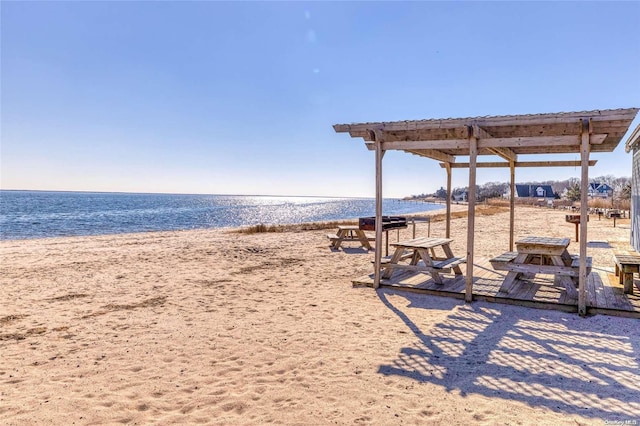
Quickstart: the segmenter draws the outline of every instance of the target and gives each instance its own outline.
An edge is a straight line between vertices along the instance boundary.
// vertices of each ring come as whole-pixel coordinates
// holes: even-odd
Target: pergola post
[[[375,142],[375,156],[376,178],[376,208],[375,231],[375,237],[374,266],[374,288],[376,289],[380,287],[381,271],[382,249],[382,165],[382,159],[384,155],[384,152],[382,148],[382,133],[376,130],[373,134]]]
[[[579,275],[578,304],[578,312],[580,316],[586,316],[586,297],[587,275],[587,243],[588,239],[587,235],[588,207],[588,172],[590,148],[591,119],[582,119],[581,144],[580,152],[581,154],[581,197],[580,220],[580,252]]]
[[[477,145],[477,126],[472,127],[474,128],[469,127],[469,180],[468,203],[468,223],[466,277],[465,302],[472,302],[473,276],[474,233],[475,217],[476,185],[476,163],[478,150]]]
[[[509,251],[514,251],[514,231],[515,209],[515,162],[510,160],[509,164],[510,168],[510,230]]]
[[[451,163],[446,162],[445,165],[447,173],[447,188],[446,211],[446,232],[445,237],[450,239],[451,215],[451,188],[452,178]]]

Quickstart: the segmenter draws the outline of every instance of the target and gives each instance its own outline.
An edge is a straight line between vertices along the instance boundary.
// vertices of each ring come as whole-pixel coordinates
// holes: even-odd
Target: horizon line
[[[232,196],[255,197],[285,197],[330,198],[353,199],[360,199],[364,198],[369,199],[375,199],[375,196],[348,196],[326,195],[293,195],[271,194],[243,194],[221,193],[205,193],[157,192],[106,191],[92,190],[61,190],[39,189],[6,189],[0,188],[0,192],[4,191],[11,192],[51,192],[68,193],[121,194],[144,195],[197,195],[220,196]],[[382,197],[389,199],[400,199],[413,197],[410,195],[402,197]]]

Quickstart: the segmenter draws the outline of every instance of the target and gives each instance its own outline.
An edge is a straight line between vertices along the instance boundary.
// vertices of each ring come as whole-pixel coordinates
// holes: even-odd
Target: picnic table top
[[[396,247],[415,248],[422,248],[426,249],[449,244],[454,240],[452,239],[429,237],[422,237],[419,238],[391,243],[391,245]]]
[[[618,263],[632,265],[640,265],[640,255],[636,254],[628,253],[615,253],[615,258]]]
[[[516,245],[535,245],[549,247],[568,247],[570,243],[570,239],[566,238],[540,237],[532,236],[528,236],[524,238],[516,241]]]
[[[338,228],[340,230],[358,230],[360,229],[358,225],[339,225]]]

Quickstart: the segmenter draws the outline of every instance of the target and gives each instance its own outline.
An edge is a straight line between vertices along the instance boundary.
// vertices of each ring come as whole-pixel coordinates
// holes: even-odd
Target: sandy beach
[[[467,304],[460,300],[391,291],[352,287],[351,278],[371,272],[373,254],[351,244],[344,250],[330,251],[325,230],[316,231],[244,234],[223,230],[186,231],[0,242],[0,425],[65,424],[282,424],[319,425],[332,424],[507,425],[620,424],[640,424],[640,322],[636,319],[598,315],[582,318],[574,314],[481,302]],[[516,236],[539,235],[574,238],[574,226],[564,221],[564,211],[519,206],[516,210]],[[493,257],[508,249],[509,212],[476,217],[476,256]],[[629,241],[629,220],[600,221],[591,218],[588,240],[624,247]],[[463,254],[466,250],[466,218],[452,221],[453,252]],[[612,268],[611,251],[594,246],[588,252],[595,264]],[[444,222],[431,223],[431,236],[444,236]],[[572,241],[570,252],[578,252],[578,244]],[[423,223],[417,233],[427,232]]]

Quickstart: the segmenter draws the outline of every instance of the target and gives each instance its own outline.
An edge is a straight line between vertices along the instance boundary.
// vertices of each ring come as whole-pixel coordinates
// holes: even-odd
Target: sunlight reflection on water
[[[93,235],[149,231],[231,227],[260,224],[285,224],[348,219],[374,215],[376,202],[372,199],[354,198],[260,196],[197,195],[94,193],[19,191],[0,191],[0,239],[16,239],[79,235]],[[392,199],[386,199],[383,203],[384,215],[399,215],[443,208],[438,205]]]

